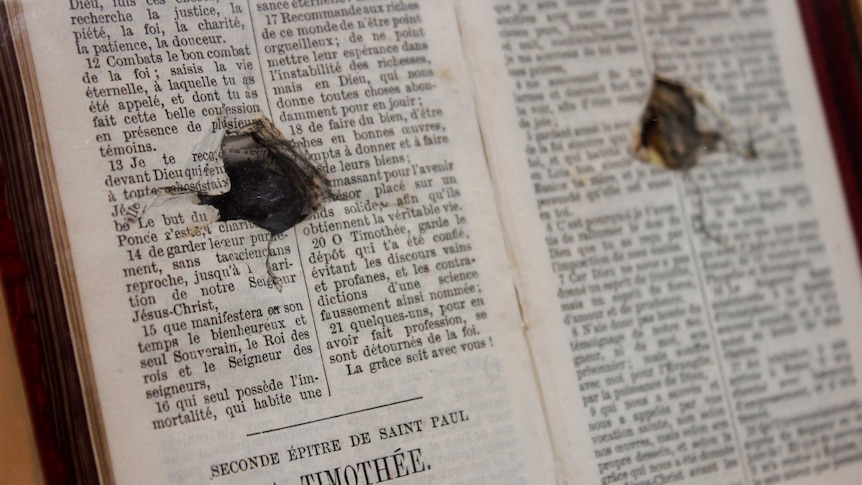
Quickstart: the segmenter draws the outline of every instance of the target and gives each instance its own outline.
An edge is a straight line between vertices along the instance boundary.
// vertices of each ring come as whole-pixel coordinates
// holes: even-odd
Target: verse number
[[[312,243],[313,249],[320,249],[325,248],[327,244],[327,240],[323,237],[316,237],[312,239]],[[334,234],[331,239],[331,242],[336,246],[342,244],[342,236],[338,234]]]

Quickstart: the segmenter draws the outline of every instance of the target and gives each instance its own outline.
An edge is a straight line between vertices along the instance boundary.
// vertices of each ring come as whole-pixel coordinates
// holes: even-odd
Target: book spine
[[[76,367],[68,362],[74,362],[72,346],[65,319],[55,262],[50,253],[36,251],[37,244],[24,244],[24,241],[41,241],[49,247],[50,236],[45,201],[40,188],[29,115],[26,109],[24,87],[12,36],[20,30],[14,29],[5,5],[0,4],[0,119],[4,120],[0,129],[0,203],[0,285],[5,293],[12,333],[27,396],[31,419],[46,483],[86,483],[86,477],[97,476],[86,421]],[[24,187],[29,196],[24,199],[12,197],[9,187]],[[41,294],[54,296],[51,307],[48,298],[37,298]]]

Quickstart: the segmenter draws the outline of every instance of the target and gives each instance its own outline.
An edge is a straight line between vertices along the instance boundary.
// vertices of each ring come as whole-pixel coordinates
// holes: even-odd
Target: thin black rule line
[[[686,203],[684,189],[681,183],[682,179],[674,177],[674,184],[680,202],[680,206],[685,222],[683,226],[686,231],[691,254],[693,258],[695,271],[698,277],[701,301],[704,306],[704,313],[707,319],[708,327],[718,371],[721,388],[728,412],[731,417],[731,428],[739,459],[742,464],[742,471],[745,483],[752,484],[747,455],[743,453],[744,448],[742,447],[738,429],[739,420],[731,403],[732,395],[729,391],[728,386],[729,381],[726,376],[716,332],[717,325],[706,291],[706,282],[703,272],[700,259],[694,244],[694,231]],[[706,228],[703,211],[700,215],[701,227]],[[695,180],[691,176],[691,183],[696,184]]]
[[[313,420],[286,426],[247,434],[247,437],[249,437],[274,432],[297,427],[328,420],[369,411],[411,402],[423,399],[423,396],[412,398],[362,409]]]
[[[298,258],[303,281],[310,308],[313,308],[313,303],[311,297],[308,283],[307,274],[304,268],[300,246],[298,228],[294,226],[294,232]],[[328,379],[327,369],[322,354],[322,347],[320,342],[319,331],[316,321],[315,313],[312,309],[310,313],[318,347],[318,353],[320,358],[329,397],[331,394],[331,388]]]
[[[264,74],[262,70],[263,63],[260,54],[260,50],[257,39],[251,5],[251,0],[247,0],[247,4],[249,13],[249,18],[251,25],[252,35],[255,45],[255,53],[258,63],[257,67],[261,77],[261,81],[266,101],[267,110],[271,119],[273,118],[273,112],[269,98]],[[312,320],[312,325],[314,329],[315,337],[318,347],[318,352],[320,359],[328,396],[332,397],[331,387],[328,378],[327,370],[322,353],[322,348],[316,319],[313,310],[309,314]],[[294,226],[294,232],[300,269],[308,300],[309,307],[312,308],[313,304],[310,293],[307,276],[302,260],[298,229]]]

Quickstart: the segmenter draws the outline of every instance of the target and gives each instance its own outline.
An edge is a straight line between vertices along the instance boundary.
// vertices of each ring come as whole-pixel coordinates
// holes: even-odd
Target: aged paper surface
[[[67,10],[26,3],[24,10],[50,142],[52,162],[70,246],[92,374],[109,449],[111,475],[121,483],[217,482],[222,483],[376,483],[397,479],[420,483],[547,483],[552,475],[550,445],[528,354],[483,152],[467,74],[452,4],[420,2],[202,2],[191,5],[118,0],[114,2],[72,2]]]
[[[553,439],[560,483],[855,483],[859,473],[860,389],[859,264],[798,15],[791,2],[676,2],[672,1],[522,2],[502,1],[460,2],[461,24],[473,68],[483,131],[505,225],[518,270],[519,287]]]

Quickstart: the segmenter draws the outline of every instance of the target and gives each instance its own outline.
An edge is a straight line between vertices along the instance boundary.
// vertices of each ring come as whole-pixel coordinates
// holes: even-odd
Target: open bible
[[[70,0],[66,3],[6,2],[9,43],[4,43],[4,159],[9,206],[29,265],[42,390],[50,397],[34,406],[52,430],[41,437],[55,447],[43,456],[48,478],[75,482],[322,484],[432,483],[721,484],[854,483],[862,470],[862,392],[857,377],[862,361],[862,283],[856,243],[797,7],[791,2],[634,0],[557,1],[471,0]]]

